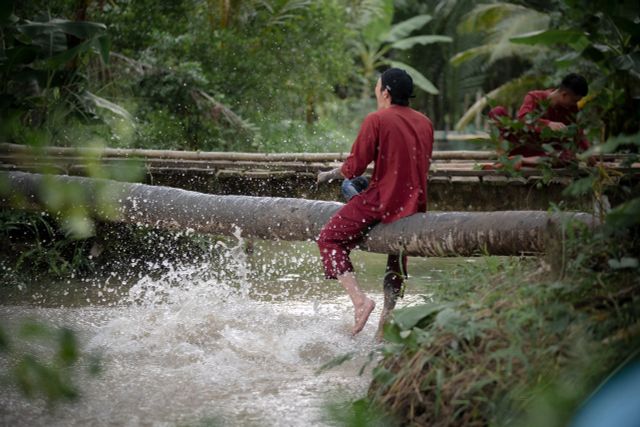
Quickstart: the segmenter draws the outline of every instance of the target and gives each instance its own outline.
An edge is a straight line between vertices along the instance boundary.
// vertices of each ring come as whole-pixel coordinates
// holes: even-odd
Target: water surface
[[[349,333],[353,320],[351,304],[337,283],[322,279],[316,246],[308,243],[270,242],[258,241],[252,255],[246,256],[242,244],[220,243],[214,250],[216,257],[179,265],[159,262],[143,273],[113,272],[105,276],[42,284],[21,284],[20,288],[3,288],[0,320],[11,335],[25,319],[35,319],[76,330],[84,352],[102,355],[103,373],[94,378],[81,369],[77,371],[81,398],[74,402],[50,408],[41,400],[26,400],[14,389],[5,385],[0,400],[0,424],[37,426],[188,425],[305,426],[327,424],[322,408],[328,400],[363,397],[370,382],[370,369],[360,370],[372,356],[376,359],[375,331],[382,302],[381,281],[387,256],[356,251],[353,260],[364,289],[375,299],[378,305],[365,329],[355,339]],[[466,260],[410,258],[411,281],[402,305],[420,302],[429,285]],[[351,353],[352,359],[338,367],[318,373],[318,368],[334,358]],[[8,360],[0,360],[3,368],[7,366]]]

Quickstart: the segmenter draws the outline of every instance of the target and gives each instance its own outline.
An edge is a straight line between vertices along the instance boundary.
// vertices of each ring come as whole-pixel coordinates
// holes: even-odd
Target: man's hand
[[[567,127],[564,123],[551,121],[548,123],[548,127],[553,130],[556,131],[563,131],[567,129]]]
[[[336,179],[342,179],[343,177],[340,166],[339,167],[332,170],[318,173],[317,178],[317,185],[329,182]]]

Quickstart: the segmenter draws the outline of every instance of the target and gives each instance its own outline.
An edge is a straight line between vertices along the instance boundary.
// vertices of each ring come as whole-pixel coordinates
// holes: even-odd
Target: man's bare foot
[[[352,330],[352,334],[355,335],[361,331],[364,327],[371,313],[375,307],[375,302],[366,297],[359,305],[354,306],[355,316],[355,322],[354,326]]]

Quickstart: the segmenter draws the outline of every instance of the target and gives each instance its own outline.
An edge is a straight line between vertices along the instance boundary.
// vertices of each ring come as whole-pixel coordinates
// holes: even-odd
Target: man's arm
[[[527,114],[536,113],[539,104],[537,99],[531,94],[527,94],[524,99],[523,103],[520,108],[518,112],[518,120],[524,121]],[[551,120],[539,118],[536,123],[535,131],[540,132],[542,127],[546,126],[555,131],[561,131],[566,129],[566,125],[564,123],[552,121]]]
[[[348,179],[352,179],[363,174],[368,166],[376,157],[380,122],[378,117],[371,113],[365,118],[358,135],[352,147],[351,152],[343,164],[341,168],[342,175]]]
[[[330,182],[337,179],[343,179],[344,177],[342,174],[341,170],[341,166],[328,171],[318,173],[317,180],[317,184],[321,184],[325,183]]]

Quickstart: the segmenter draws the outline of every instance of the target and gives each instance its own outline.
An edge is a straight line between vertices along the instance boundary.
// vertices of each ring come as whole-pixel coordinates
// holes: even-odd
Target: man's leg
[[[362,330],[375,306],[375,302],[362,292],[353,272],[353,267],[349,258],[350,250],[354,248],[372,224],[378,221],[377,214],[370,211],[368,207],[355,199],[337,212],[323,228],[317,240],[323,262],[326,278],[338,280],[349,296],[354,306],[355,323],[351,333],[356,334]]]
[[[352,180],[346,179],[342,182],[341,189],[342,194],[346,201],[348,201],[359,193],[357,189],[355,187],[352,182]]]
[[[375,302],[371,299],[363,292],[361,290],[353,272],[346,272],[336,277],[346,291],[350,298],[354,307],[354,315],[355,319],[354,326],[352,329],[352,334],[355,335],[363,329],[371,313],[375,307]]]
[[[376,335],[377,341],[382,341],[384,330],[384,325],[388,318],[391,312],[395,307],[398,297],[402,296],[403,285],[407,272],[407,256],[388,255],[388,257],[385,275],[383,281],[384,303]]]
[[[347,202],[352,198],[358,194],[366,189],[368,185],[368,179],[363,176],[359,176],[351,180],[345,179],[341,186],[341,191],[343,196]]]

